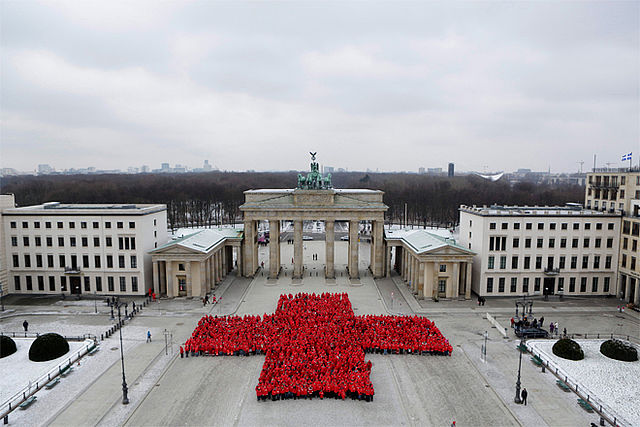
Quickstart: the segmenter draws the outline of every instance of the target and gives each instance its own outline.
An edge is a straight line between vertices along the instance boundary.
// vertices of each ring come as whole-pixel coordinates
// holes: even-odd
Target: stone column
[[[335,278],[334,263],[334,253],[335,233],[334,235],[335,227],[335,220],[325,220],[325,255],[326,261],[325,277],[331,279]]]
[[[294,220],[294,267],[293,278],[297,279],[302,278],[303,266],[303,220]]]
[[[640,279],[636,278],[635,281],[634,301],[633,302],[635,306],[640,305]]]
[[[359,258],[358,247],[359,249],[358,241],[359,221],[355,220],[351,220],[349,223],[349,278],[354,279],[359,278]]]
[[[424,290],[425,262],[420,262],[419,265],[419,269],[417,277],[417,294],[418,298],[424,298]]]
[[[454,261],[453,264],[453,272],[452,270],[453,278],[453,283],[452,287],[453,287],[455,291],[451,293],[451,298],[460,296],[459,295],[460,277],[460,268],[459,261]]]
[[[385,271],[385,275],[387,278],[390,277],[391,265],[391,255],[392,247],[387,245],[386,250],[386,256]]]
[[[466,265],[466,275],[465,282],[466,280],[465,289],[465,299],[469,299],[471,298],[472,276],[472,262],[467,262]]]
[[[167,292],[167,296],[171,298],[175,296],[174,284],[173,269],[173,263],[171,260],[167,260],[166,263],[166,272]]]
[[[439,293],[439,288],[438,279],[439,275],[440,265],[439,261],[435,261],[437,262],[434,262],[433,283],[433,295],[438,295]]]
[[[252,277],[255,273],[257,260],[254,260],[254,248],[257,245],[255,229],[255,221],[247,220],[244,223],[243,255],[244,263],[244,268],[243,273],[244,277]],[[215,281],[216,276],[214,276]]]
[[[193,293],[193,287],[191,269],[191,261],[187,261],[185,262],[186,266],[186,279],[187,295],[188,297],[192,297]]]
[[[410,281],[410,277],[409,273],[410,273],[409,251],[403,249],[404,256],[403,259],[403,270],[404,272],[403,279],[406,283]]]
[[[212,286],[214,286],[215,287],[218,283],[217,276],[218,274],[216,257],[216,253],[214,252],[211,257],[211,266]]]
[[[212,288],[211,281],[211,256],[210,256],[206,259],[205,264],[205,275],[206,289],[209,290]]]
[[[208,291],[208,289],[206,281],[206,261],[202,261],[200,262],[199,263],[199,270],[200,292],[200,296],[203,298]]]
[[[157,261],[153,261],[153,292],[157,294],[156,295],[160,296],[159,279],[159,274],[158,261],[156,260]]]
[[[433,293],[431,284],[428,277],[432,277],[432,272],[431,274],[430,270],[434,264],[430,262],[426,262],[425,267],[423,273],[423,298],[427,297],[427,298],[431,296]]]
[[[384,230],[384,221],[372,221],[372,249],[373,257],[371,261],[372,269],[374,277],[378,278],[384,275],[383,269],[384,263],[384,240],[383,236]]]
[[[412,267],[413,265],[412,286],[412,292],[417,295],[418,289],[418,285],[419,267],[419,263],[418,259],[414,257]]]
[[[279,274],[280,268],[280,220],[269,220],[270,239],[269,242],[269,277],[273,279],[277,279]]]
[[[226,277],[227,273],[227,248],[226,246],[222,246],[221,251],[221,260],[222,268],[221,270],[222,274],[222,278]]]
[[[242,247],[238,246],[236,247],[237,263],[238,263],[237,274],[238,276],[242,276],[244,261],[244,259],[242,255]]]

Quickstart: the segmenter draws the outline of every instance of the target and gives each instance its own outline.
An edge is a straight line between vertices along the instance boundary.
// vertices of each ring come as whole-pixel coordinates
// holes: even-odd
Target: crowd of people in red
[[[381,316],[377,315],[355,316],[347,293],[337,294],[324,293],[320,295],[300,293],[296,295],[281,295],[275,314],[217,317],[204,315],[191,336],[180,350],[181,356],[212,355],[238,355],[267,354],[256,390],[258,400],[319,397],[349,398],[373,401],[374,389],[369,377],[372,365],[370,361],[365,361],[365,352],[388,354],[427,354],[450,355],[453,348],[432,322],[425,318],[416,316]]]

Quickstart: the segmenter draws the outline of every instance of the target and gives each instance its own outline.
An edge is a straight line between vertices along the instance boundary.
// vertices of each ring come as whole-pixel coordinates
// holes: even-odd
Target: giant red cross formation
[[[371,400],[374,392],[370,379],[371,362],[365,362],[365,351],[389,354],[405,353],[450,355],[453,349],[434,323],[423,317],[413,316],[383,316],[375,315],[355,316],[347,294],[301,294],[280,296],[275,314],[255,315],[216,317],[204,316],[185,345],[186,354],[219,355],[245,355],[266,353],[266,357],[256,390],[258,399],[301,397],[348,397]]]

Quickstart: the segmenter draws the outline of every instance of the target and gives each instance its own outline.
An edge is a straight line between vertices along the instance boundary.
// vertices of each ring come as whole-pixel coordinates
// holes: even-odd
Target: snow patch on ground
[[[4,402],[26,387],[32,384],[32,391],[36,386],[36,380],[61,364],[66,364],[69,358],[75,355],[76,352],[92,342],[91,340],[84,342],[69,342],[69,352],[59,358],[45,362],[34,362],[28,359],[29,350],[34,338],[13,338],[16,344],[17,352],[0,360],[0,390],[0,402]]]
[[[640,373],[640,361],[630,362],[624,362],[611,359],[601,354],[599,350],[601,344],[606,340],[576,340],[584,350],[585,358],[581,361],[573,361],[557,357],[553,354],[552,349],[555,340],[533,340],[527,342],[528,347],[532,349],[535,354],[539,354],[543,360],[551,362],[552,366],[556,366],[567,375],[571,384],[577,383],[580,389],[588,390],[590,395],[610,408],[614,413],[632,425],[640,425]]]

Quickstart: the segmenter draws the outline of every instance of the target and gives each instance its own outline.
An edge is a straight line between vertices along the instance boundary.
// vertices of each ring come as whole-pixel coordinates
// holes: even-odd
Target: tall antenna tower
[[[575,162],[578,163],[580,166],[579,173],[582,174],[582,169],[584,162],[585,161],[577,161],[579,162]]]

